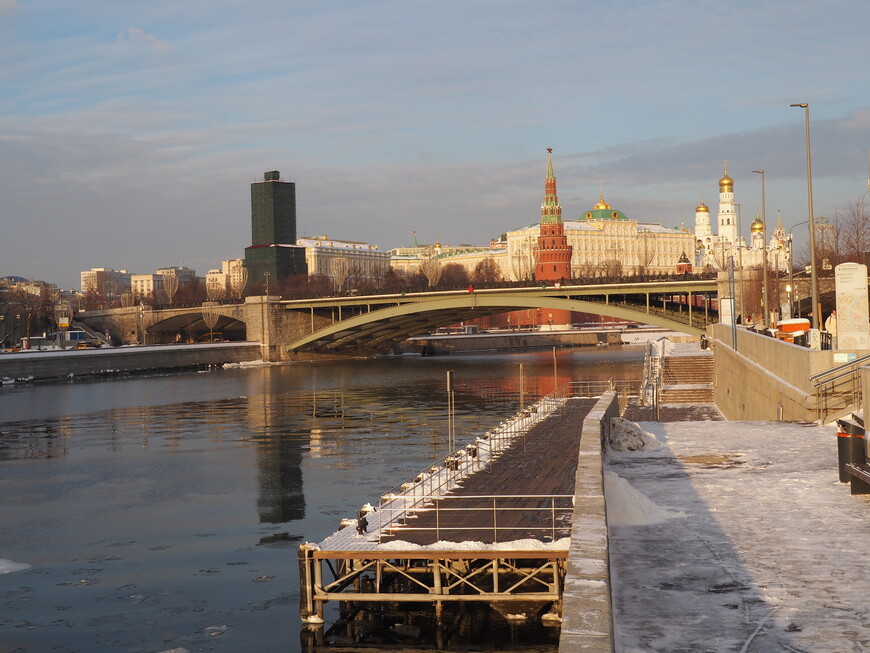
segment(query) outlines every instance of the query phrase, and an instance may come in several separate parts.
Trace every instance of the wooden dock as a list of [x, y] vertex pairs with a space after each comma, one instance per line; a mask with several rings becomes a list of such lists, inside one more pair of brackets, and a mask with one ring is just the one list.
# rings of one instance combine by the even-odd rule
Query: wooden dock
[[[567, 388], [559, 395], [541, 401], [515, 418], [514, 426], [509, 425], [423, 472], [411, 482], [381, 498], [377, 510], [367, 515], [369, 530], [362, 534], [349, 525], [317, 545], [306, 543], [300, 547], [301, 616], [307, 624], [323, 623], [323, 604], [328, 601], [433, 603], [439, 615], [443, 601], [487, 601], [496, 607], [510, 605], [515, 611], [539, 614], [545, 612], [558, 619], [569, 545], [582, 422], [596, 399], [569, 397]], [[440, 480], [449, 474], [458, 474], [449, 489]], [[510, 444], [495, 446], [508, 433]], [[333, 578], [325, 579], [327, 569]]]

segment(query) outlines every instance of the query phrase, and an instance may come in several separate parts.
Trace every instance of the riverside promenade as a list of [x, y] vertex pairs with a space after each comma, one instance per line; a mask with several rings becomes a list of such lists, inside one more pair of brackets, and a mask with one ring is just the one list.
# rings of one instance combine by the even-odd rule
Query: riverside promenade
[[[605, 474], [616, 651], [862, 651], [870, 649], [870, 498], [850, 495], [849, 485], [838, 482], [835, 427], [801, 423], [701, 421], [639, 422], [639, 427], [655, 437], [644, 450], [629, 452], [608, 451]], [[698, 415], [698, 406], [669, 406], [668, 416], [676, 418]]]

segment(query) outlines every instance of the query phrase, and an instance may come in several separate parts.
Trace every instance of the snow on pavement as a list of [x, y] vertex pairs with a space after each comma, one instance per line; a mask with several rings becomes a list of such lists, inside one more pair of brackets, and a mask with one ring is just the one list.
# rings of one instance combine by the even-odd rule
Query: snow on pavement
[[665, 450], [610, 452], [606, 470], [628, 482], [629, 487], [611, 478], [607, 491], [608, 509], [632, 492], [641, 492], [657, 509], [639, 499], [633, 525], [609, 524], [617, 650], [626, 651], [870, 651], [870, 498], [850, 495], [849, 486], [838, 482], [835, 428], [785, 423], [708, 421], [660, 423], [642, 422], [638, 425], [667, 445]]

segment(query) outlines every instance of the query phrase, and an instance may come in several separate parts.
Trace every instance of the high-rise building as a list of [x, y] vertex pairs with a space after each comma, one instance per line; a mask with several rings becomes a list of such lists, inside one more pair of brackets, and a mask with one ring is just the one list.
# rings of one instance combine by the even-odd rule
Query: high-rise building
[[296, 207], [295, 184], [281, 180], [279, 171], [269, 171], [264, 173], [264, 181], [251, 183], [252, 246], [245, 248], [245, 266], [248, 270], [248, 285], [253, 288], [264, 288], [271, 284], [273, 289], [290, 276], [307, 273], [304, 247], [296, 246]]

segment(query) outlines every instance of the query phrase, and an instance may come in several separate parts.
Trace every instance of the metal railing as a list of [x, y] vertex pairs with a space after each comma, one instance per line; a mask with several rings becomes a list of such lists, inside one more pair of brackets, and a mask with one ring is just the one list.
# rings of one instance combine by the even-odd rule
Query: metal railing
[[868, 354], [811, 376], [809, 380], [816, 389], [816, 399], [817, 419], [824, 422], [828, 417], [843, 413], [852, 407], [858, 407], [862, 400], [862, 381], [860, 368], [870, 362], [870, 354]]
[[[412, 533], [434, 533], [437, 542], [451, 533], [478, 533], [481, 540], [488, 534], [494, 543], [519, 539], [523, 537], [541, 539], [541, 535], [548, 536], [554, 541], [570, 534], [570, 524], [573, 513], [573, 495], [484, 495], [462, 496], [420, 495], [423, 505], [413, 511], [413, 516], [418, 517], [424, 514], [434, 514], [434, 526], [416, 526], [406, 518], [411, 516], [402, 508], [385, 506], [381, 509], [391, 526], [384, 536], [394, 535], [397, 531], [405, 535]], [[522, 514], [522, 524], [510, 523], [517, 512]], [[463, 505], [456, 505], [461, 501]]]
[[501, 453], [521, 437], [525, 448], [525, 437], [530, 428], [564, 406], [568, 393], [567, 384], [535, 402], [476, 439], [473, 443], [446, 456], [427, 468], [396, 486], [380, 497], [378, 508], [378, 519], [379, 541], [386, 530], [399, 520], [403, 520], [426, 508], [432, 497], [446, 495], [463, 479], [493, 463]]

